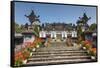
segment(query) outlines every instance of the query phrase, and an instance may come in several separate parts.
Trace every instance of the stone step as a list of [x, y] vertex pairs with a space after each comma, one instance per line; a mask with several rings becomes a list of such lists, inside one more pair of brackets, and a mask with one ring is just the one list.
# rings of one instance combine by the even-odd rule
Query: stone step
[[35, 54], [46, 54], [59, 53], [88, 53], [86, 51], [82, 50], [54, 50], [50, 51], [48, 50], [46, 51], [37, 51], [32, 53]]
[[35, 65], [47, 65], [50, 64], [48, 65], [53, 64], [63, 64], [67, 63], [65, 64], [78, 63], [89, 62], [93, 61], [92, 62], [94, 61], [90, 59], [82, 59], [78, 58], [80, 59], [69, 59], [65, 60], [67, 59], [62, 59], [50, 60], [38, 61], [31, 61], [24, 65], [22, 66]]
[[59, 51], [62, 50], [60, 51], [68, 50], [66, 51], [70, 50], [68, 51], [75, 50], [73, 51], [77, 50], [81, 50], [79, 49], [61, 49], [57, 48], [59, 49], [39, 49], [35, 50], [38, 52], [39, 50], [40, 52], [43, 51]]
[[39, 51], [47, 51], [50, 50], [48, 51], [57, 50], [80, 50], [80, 47], [43, 47], [45, 48], [40, 48], [36, 50]]
[[41, 48], [37, 49], [37, 51], [41, 51], [52, 50], [80, 50], [80, 46], [79, 48], [76, 48], [72, 47], [74, 48], [67, 47], [69, 48], [65, 47], [49, 47], [51, 48], [47, 47], [43, 47], [45, 48]]
[[31, 54], [34, 55], [48, 55], [59, 54], [57, 55], [61, 54], [59, 55], [67, 54], [65, 55], [69, 54], [67, 55], [72, 54], [74, 54], [72, 55], [77, 54], [83, 55], [81, 54], [87, 54], [87, 52], [35, 52]]
[[31, 57], [33, 58], [28, 59], [28, 61], [40, 61], [51, 60], [55, 60], [60, 59], [58, 60], [62, 59], [66, 59], [64, 60], [71, 59], [90, 59], [92, 57], [88, 56], [49, 56], [48, 58], [46, 57], [41, 57], [43, 58], [39, 57], [35, 57], [37, 58]]
[[58, 53], [54, 54], [52, 53], [50, 54], [33, 54], [32, 57], [35, 58], [40, 57], [40, 58], [44, 57], [49, 58], [47, 57], [59, 56], [86, 56], [88, 54], [84, 53]]

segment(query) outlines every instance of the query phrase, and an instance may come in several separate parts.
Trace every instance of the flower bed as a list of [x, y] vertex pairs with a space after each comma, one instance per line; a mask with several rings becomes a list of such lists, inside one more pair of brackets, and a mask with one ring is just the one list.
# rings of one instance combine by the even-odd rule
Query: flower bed
[[91, 55], [96, 56], [96, 48], [92, 48], [90, 49]]
[[23, 62], [26, 58], [24, 56], [22, 52], [17, 52], [19, 53], [15, 54], [15, 60], [14, 58], [15, 64], [15, 66], [19, 66], [19, 65], [23, 64]]
[[87, 41], [82, 41], [81, 43], [83, 47], [83, 49], [85, 49], [90, 50], [88, 49], [92, 48], [92, 44], [91, 41], [85, 40]]
[[91, 48], [90, 51], [89, 55], [90, 54], [91, 55], [91, 59], [96, 59], [96, 52], [97, 54], [96, 48]]
[[32, 56], [32, 51], [35, 51], [37, 47], [38, 47], [38, 48], [42, 46], [42, 42], [44, 42], [44, 40], [40, 38], [37, 38], [33, 41], [35, 42], [30, 43], [29, 41], [25, 46], [25, 47], [20, 50], [22, 51], [20, 51], [16, 53], [15, 52], [15, 57], [14, 62], [15, 60], [15, 66], [19, 66], [23, 64], [26, 64], [27, 63], [27, 59], [31, 56]]
[[83, 49], [87, 51], [87, 52], [91, 57], [91, 59], [96, 59], [96, 55], [97, 51], [96, 53], [96, 48], [93, 48], [92, 46], [92, 42], [87, 40], [85, 41], [83, 41], [81, 42]]

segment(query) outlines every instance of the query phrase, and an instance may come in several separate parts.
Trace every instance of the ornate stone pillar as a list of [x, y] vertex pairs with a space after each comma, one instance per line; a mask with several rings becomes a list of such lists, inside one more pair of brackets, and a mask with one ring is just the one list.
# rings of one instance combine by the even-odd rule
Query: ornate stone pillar
[[39, 37], [44, 38], [46, 37], [46, 32], [44, 31], [40, 31], [39, 36]]
[[72, 31], [72, 37], [77, 37], [77, 32], [76, 31]]
[[51, 38], [55, 39], [56, 37], [56, 32], [55, 31], [51, 31]]
[[67, 34], [64, 30], [62, 33], [62, 39], [67, 38]]

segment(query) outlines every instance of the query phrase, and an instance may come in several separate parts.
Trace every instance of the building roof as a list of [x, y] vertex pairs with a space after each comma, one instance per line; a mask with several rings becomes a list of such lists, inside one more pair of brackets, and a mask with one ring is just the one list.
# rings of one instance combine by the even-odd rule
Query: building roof
[[34, 35], [37, 36], [37, 33], [35, 31], [31, 30], [27, 30], [22, 32], [23, 35], [28, 34]]
[[15, 37], [18, 37], [23, 36], [21, 33], [15, 33]]
[[50, 24], [45, 24], [47, 25], [43, 26], [44, 30], [50, 31], [52, 30], [61, 31], [68, 30], [72, 30], [76, 27], [71, 24], [61, 23], [48, 23]]

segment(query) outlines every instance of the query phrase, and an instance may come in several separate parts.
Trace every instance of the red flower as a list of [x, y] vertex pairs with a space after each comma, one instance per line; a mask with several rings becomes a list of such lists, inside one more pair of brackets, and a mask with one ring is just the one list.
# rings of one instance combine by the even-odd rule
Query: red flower
[[89, 40], [87, 40], [83, 43], [87, 44], [92, 45], [92, 42]]
[[90, 51], [94, 53], [96, 53], [96, 48], [91, 48]]
[[22, 59], [27, 59], [29, 57], [30, 53], [30, 52], [25, 50], [23, 51], [23, 55]]
[[15, 54], [15, 61], [20, 60], [25, 60], [25, 58], [22, 53], [23, 52], [19, 52]]

